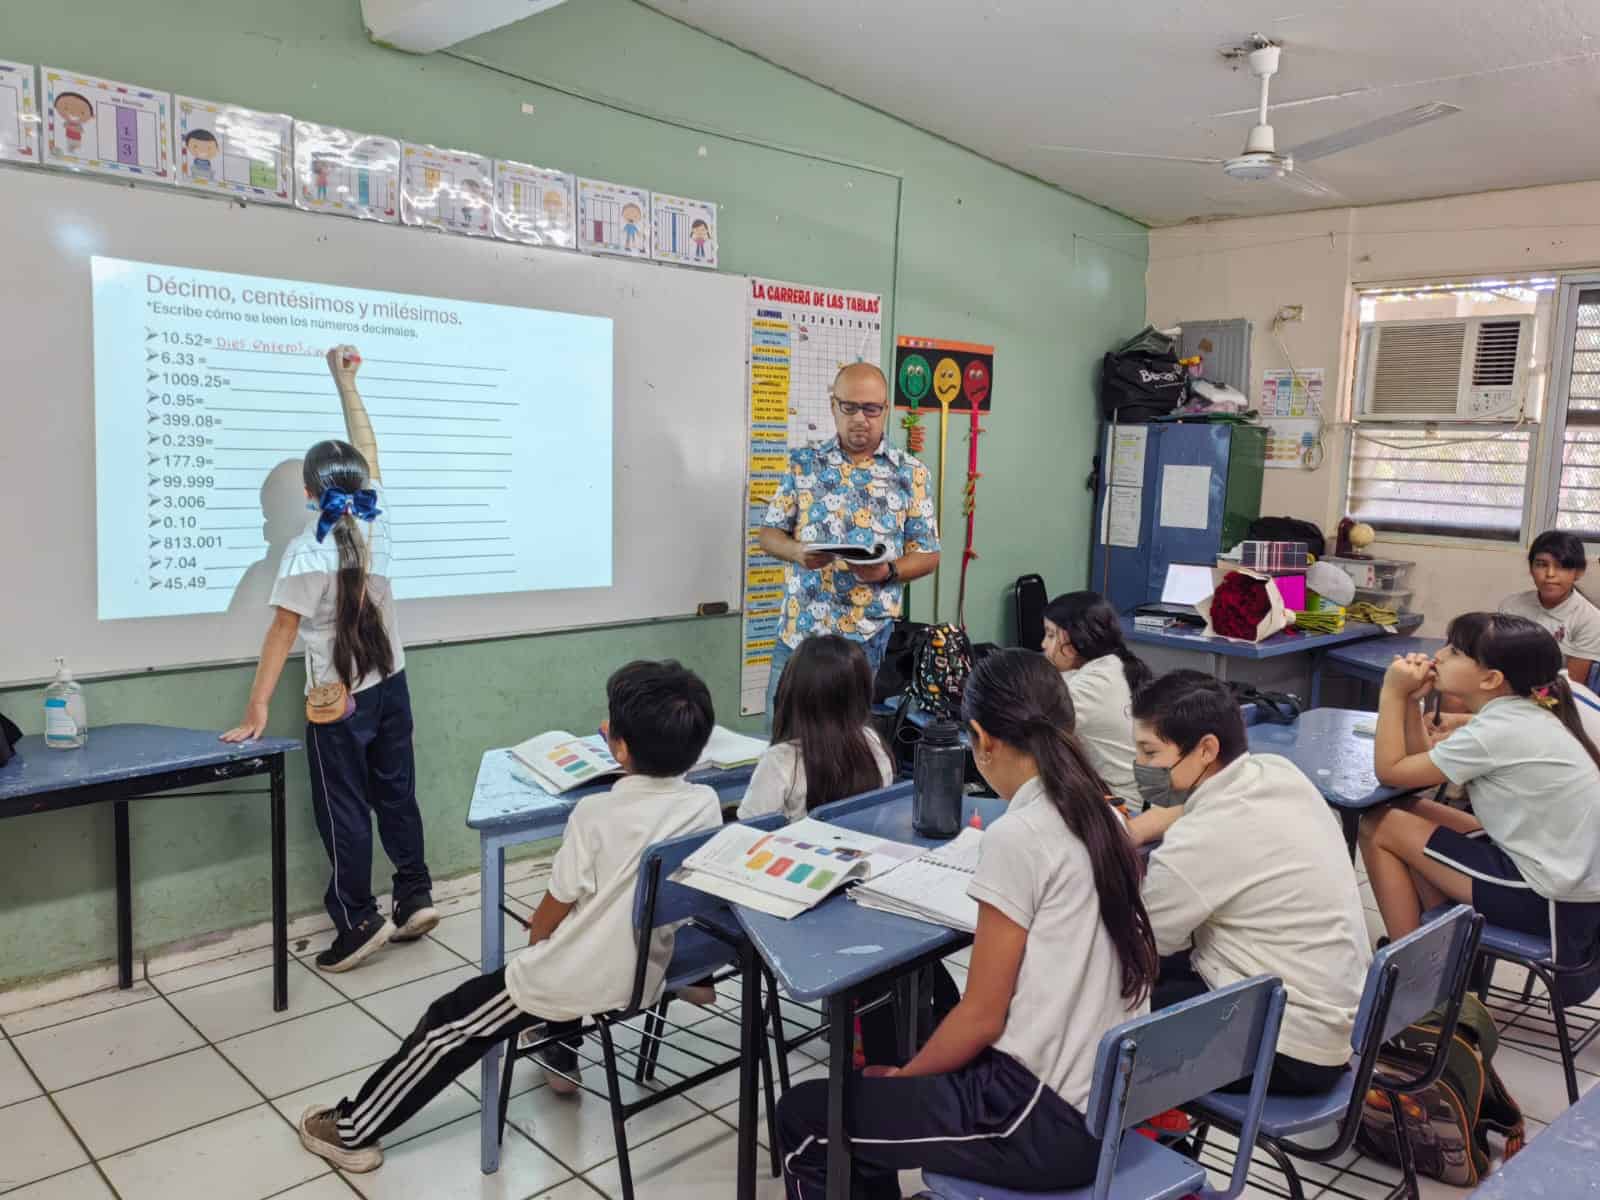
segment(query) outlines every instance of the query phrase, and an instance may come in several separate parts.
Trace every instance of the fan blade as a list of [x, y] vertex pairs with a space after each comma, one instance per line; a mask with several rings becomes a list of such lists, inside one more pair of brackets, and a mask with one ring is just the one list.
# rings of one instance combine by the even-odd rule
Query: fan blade
[[1184, 157], [1128, 152], [1086, 147], [1037, 144], [1031, 148], [1054, 152], [1091, 154], [1120, 157], [1208, 165], [1220, 165], [1224, 160], [1216, 158]]
[[1461, 112], [1458, 106], [1442, 102], [1430, 102], [1323, 137], [1282, 152], [1298, 162], [1307, 162], [1393, 135], [1418, 125]]
[[1338, 199], [1340, 194], [1323, 182], [1301, 171], [1297, 167], [1274, 181], [1279, 184], [1307, 196], [1320, 199]]

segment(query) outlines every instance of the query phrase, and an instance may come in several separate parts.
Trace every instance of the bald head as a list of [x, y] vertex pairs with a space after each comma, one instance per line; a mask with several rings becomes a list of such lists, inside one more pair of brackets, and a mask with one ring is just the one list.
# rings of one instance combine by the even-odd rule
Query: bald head
[[853, 457], [861, 458], [875, 453], [883, 439], [889, 405], [887, 380], [883, 372], [873, 363], [857, 362], [843, 367], [836, 375], [831, 390], [833, 412], [841, 448]]

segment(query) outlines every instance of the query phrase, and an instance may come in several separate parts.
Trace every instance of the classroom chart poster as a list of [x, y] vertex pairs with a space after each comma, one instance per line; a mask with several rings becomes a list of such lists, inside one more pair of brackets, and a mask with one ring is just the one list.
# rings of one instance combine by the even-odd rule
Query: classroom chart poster
[[785, 598], [783, 563], [762, 551], [758, 536], [769, 503], [788, 464], [788, 450], [826, 441], [835, 434], [829, 395], [833, 379], [842, 366], [861, 361], [882, 365], [881, 296], [753, 278], [748, 282], [749, 448], [740, 687], [742, 716], [764, 712], [767, 681]]
[[293, 117], [179, 95], [174, 97], [176, 180], [180, 185], [265, 203], [291, 204]]
[[120, 176], [170, 181], [173, 176], [171, 134], [170, 93], [152, 91], [138, 85], [91, 77], [60, 69], [43, 67], [45, 120], [44, 161], [51, 165]]
[[40, 161], [39, 144], [40, 119], [35, 84], [35, 70], [34, 65], [0, 60], [0, 160], [36, 164]]
[[496, 237], [529, 244], [571, 249], [575, 244], [574, 176], [566, 172], [508, 160], [497, 160], [495, 164], [495, 198], [494, 223]]
[[646, 258], [650, 257], [650, 191], [629, 186], [579, 177], [577, 181], [577, 202], [578, 248], [583, 251]]
[[399, 220], [399, 179], [401, 147], [395, 139], [305, 122], [296, 122], [294, 137], [295, 163], [295, 205], [301, 209], [393, 223]]
[[652, 197], [652, 255], [657, 260], [713, 269], [718, 266], [717, 207], [714, 203], [654, 193]]
[[1320, 420], [1314, 418], [1278, 418], [1265, 420], [1267, 432], [1264, 465], [1269, 468], [1282, 469], [1299, 469], [1305, 466], [1309, 457], [1315, 450]]
[[403, 146], [401, 184], [402, 219], [406, 225], [425, 226], [465, 235], [485, 237], [493, 235], [492, 217], [494, 200], [493, 160], [474, 154], [408, 143]]
[[1263, 419], [1278, 417], [1302, 419], [1315, 417], [1320, 413], [1325, 381], [1325, 368], [1308, 368], [1296, 371], [1273, 369], [1263, 369], [1258, 409]]

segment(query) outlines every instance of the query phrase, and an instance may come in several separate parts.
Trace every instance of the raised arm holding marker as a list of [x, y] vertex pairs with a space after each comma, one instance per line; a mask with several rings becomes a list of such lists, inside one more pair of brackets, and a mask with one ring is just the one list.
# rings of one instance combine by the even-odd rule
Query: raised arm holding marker
[[357, 348], [351, 345], [338, 345], [329, 350], [326, 357], [337, 388], [345, 421], [348, 441], [367, 459], [371, 480], [382, 483], [375, 432], [356, 385], [356, 373], [362, 362]]

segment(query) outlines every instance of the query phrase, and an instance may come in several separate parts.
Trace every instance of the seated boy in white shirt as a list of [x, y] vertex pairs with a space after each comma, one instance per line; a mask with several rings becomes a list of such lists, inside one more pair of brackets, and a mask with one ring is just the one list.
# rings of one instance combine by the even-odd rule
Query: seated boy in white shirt
[[1511, 595], [1501, 602], [1500, 611], [1532, 620], [1547, 629], [1558, 641], [1570, 679], [1586, 684], [1590, 667], [1600, 659], [1600, 610], [1576, 589], [1587, 568], [1584, 541], [1573, 533], [1549, 529], [1538, 536], [1529, 547], [1528, 560], [1533, 589]]
[[[624, 1005], [631, 999], [638, 950], [632, 923], [632, 907], [641, 855], [651, 844], [721, 826], [720, 800], [712, 789], [687, 783], [683, 776], [699, 759], [715, 724], [712, 700], [705, 683], [679, 663], [639, 661], [620, 668], [607, 682], [609, 720], [603, 728], [611, 751], [626, 773], [609, 792], [582, 797], [574, 808], [553, 865], [548, 890], [529, 923], [529, 947], [496, 971], [473, 978], [435, 1001], [397, 1051], [368, 1078], [353, 1098], [308, 1108], [298, 1123], [303, 1147], [350, 1172], [369, 1172], [382, 1164], [381, 1137], [402, 1124], [497, 1044], [540, 1025], [548, 1031]], [[658, 999], [675, 938], [669, 928], [653, 931], [643, 1001], [647, 1006]], [[576, 1053], [558, 1044], [546, 1060], [569, 1076], [576, 1074]]]
[[1268, 1090], [1281, 1094], [1316, 1094], [1333, 1086], [1349, 1061], [1351, 1031], [1372, 955], [1357, 881], [1339, 825], [1319, 791], [1294, 764], [1279, 756], [1251, 754], [1237, 702], [1224, 685], [1200, 672], [1177, 670], [1144, 687], [1134, 699], [1136, 775], [1155, 807], [1133, 822], [1135, 836], [1159, 817], [1165, 839], [1151, 856], [1141, 892], [1163, 961], [1151, 1002], [1155, 1009], [1264, 973], [1282, 978], [1289, 995]]

